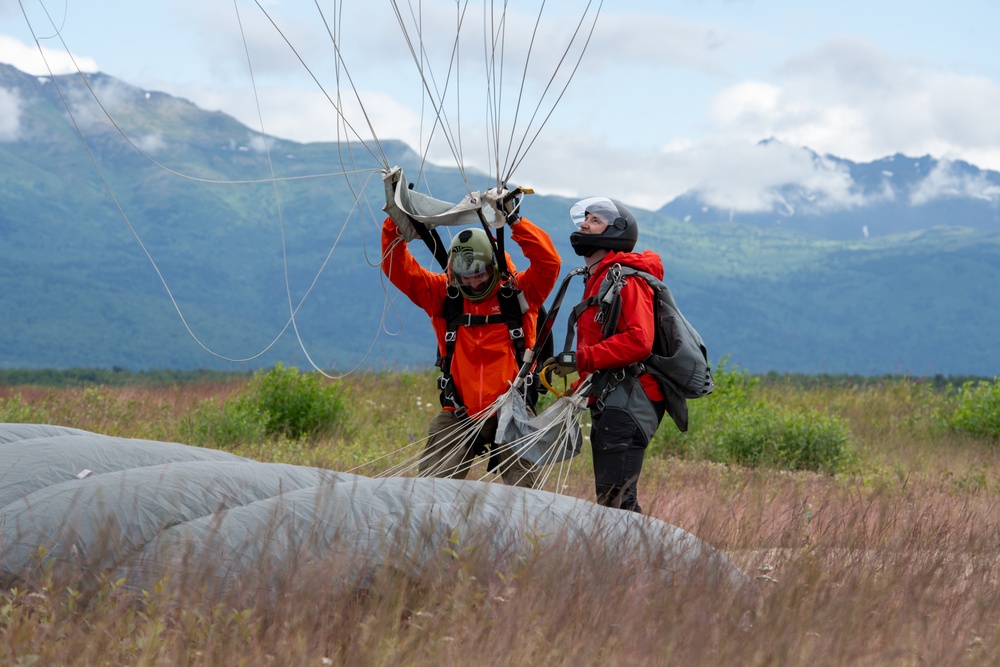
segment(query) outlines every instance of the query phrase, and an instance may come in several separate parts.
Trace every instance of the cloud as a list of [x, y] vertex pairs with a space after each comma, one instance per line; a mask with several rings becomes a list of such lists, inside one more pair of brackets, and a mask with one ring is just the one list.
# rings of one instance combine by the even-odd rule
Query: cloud
[[[986, 168], [1000, 169], [1000, 85], [978, 73], [937, 69], [918, 59], [895, 56], [862, 39], [836, 36], [767, 70], [759, 68], [781, 46], [763, 37], [773, 26], [693, 20], [619, 9], [605, 3], [581, 64], [565, 96], [515, 172], [517, 180], [550, 193], [572, 196], [606, 192], [638, 207], [656, 208], [696, 186], [716, 204], [741, 210], [788, 205], [780, 191], [785, 184], [801, 186], [812, 198], [795, 206], [856, 206], [859, 196], [845, 171], [803, 148], [865, 162], [898, 153], [962, 159]], [[162, 23], [131, 21], [130, 28], [156, 27], [157, 34], [171, 34], [168, 50], [149, 33], [140, 58], [154, 77], [137, 76], [133, 83], [189, 98], [202, 108], [225, 111], [259, 133], [258, 100], [267, 134], [304, 142], [351, 137], [311, 75], [336, 99], [339, 55], [340, 102], [350, 123], [362, 137], [399, 138], [419, 151], [435, 119], [424, 86], [445, 97], [448, 128], [461, 135], [463, 158], [471, 165], [492, 171], [494, 139], [520, 138], [533, 114], [532, 129], [537, 129], [562, 91], [564, 78], [549, 80], [576, 28], [584, 3], [547, 3], [536, 28], [537, 3], [510, 2], [504, 36], [503, 108], [488, 109], [484, 75], [488, 69], [479, 9], [465, 12], [460, 71], [448, 72], [461, 3], [423, 3], [420, 8], [426, 70], [423, 80], [398, 24], [402, 19], [416, 36], [415, 18], [406, 12], [400, 19], [374, 3], [349, 3], [331, 20], [332, 39], [312, 3], [264, 2], [270, 20], [257, 6], [241, 4], [238, 21], [234, 6], [175, 0], [162, 13]], [[454, 166], [453, 150], [440, 144], [429, 150], [432, 162]], [[46, 51], [62, 72], [72, 70], [63, 53]], [[11, 51], [10, 38], [0, 38], [0, 61]], [[562, 69], [567, 76], [578, 51], [570, 52]], [[37, 58], [37, 49], [16, 43], [21, 52]], [[362, 105], [356, 100], [347, 75], [358, 87]], [[255, 78], [250, 82], [244, 36]], [[719, 81], [726, 87], [710, 98]], [[530, 67], [523, 66], [530, 45]], [[92, 58], [84, 69], [97, 70]]]
[[859, 161], [873, 160], [899, 152], [914, 155], [977, 156], [979, 166], [1000, 169], [1000, 85], [984, 76], [934, 70], [917, 61], [891, 57], [871, 44], [858, 39], [842, 37], [832, 39], [812, 51], [790, 59], [774, 73], [774, 81], [743, 81], [722, 91], [713, 102], [712, 119], [719, 136], [753, 141], [766, 137]]
[[[581, 143], [572, 133], [560, 128], [554, 128], [542, 138], [518, 171], [519, 183], [532, 186], [543, 185], [546, 195], [579, 196], [606, 195], [638, 207], [656, 210], [683, 193], [693, 191], [706, 205], [742, 213], [778, 210], [788, 214], [794, 211], [818, 213], [861, 206], [874, 201], [894, 198], [894, 193], [889, 190], [866, 195], [855, 185], [846, 166], [802, 148], [775, 141], [754, 143], [681, 141], [659, 150], [632, 151], [607, 143]], [[789, 196], [788, 186], [799, 191]]]
[[[826, 211], [849, 208], [896, 196], [891, 190], [862, 195], [845, 167], [815, 154], [829, 154], [865, 162], [896, 153], [961, 157], [977, 164], [1000, 169], [1000, 86], [983, 77], [928, 70], [916, 62], [891, 58], [870, 44], [856, 39], [838, 38], [789, 61], [774, 73], [774, 79], [744, 79], [723, 89], [711, 102], [711, 141], [680, 137], [672, 140], [658, 153], [647, 149], [619, 155], [611, 147], [590, 145], [586, 149], [609, 158], [615, 166], [608, 170], [605, 160], [566, 155], [572, 148], [562, 151], [559, 159], [582, 179], [578, 164], [605, 174], [623, 199], [654, 209], [692, 188], [707, 205], [743, 212], [807, 210]], [[916, 202], [960, 191], [971, 196], [996, 197], [995, 188], [984, 179], [969, 180], [944, 167], [933, 174], [911, 196]], [[789, 201], [786, 186], [798, 188], [808, 196], [803, 201]]]
[[20, 97], [16, 90], [9, 90], [0, 88], [0, 141], [15, 141], [19, 138], [21, 129], [20, 123], [21, 109], [21, 102]]
[[139, 149], [148, 154], [154, 154], [161, 151], [166, 148], [167, 142], [161, 134], [157, 133], [140, 136], [135, 142]]
[[[111, 127], [111, 121], [108, 116], [116, 120], [128, 113], [135, 106], [137, 89], [117, 79], [103, 77], [99, 78], [87, 76], [91, 88], [76, 85], [63, 87], [63, 94], [77, 126], [84, 131], [94, 131]], [[99, 103], [95, 100], [95, 95]]]
[[[689, 168], [699, 169], [704, 176], [695, 188], [702, 202], [713, 207], [747, 213], [773, 211], [790, 214], [799, 209], [803, 212], [820, 212], [855, 207], [865, 203], [865, 198], [858, 192], [846, 166], [819, 156], [807, 149], [772, 141], [758, 144], [729, 144], [697, 149], [689, 152]], [[788, 186], [793, 186], [806, 196], [791, 198], [785, 194]]]
[[56, 75], [72, 73], [77, 71], [92, 72], [98, 71], [94, 58], [74, 56], [70, 55], [66, 51], [42, 47], [41, 52], [35, 45], [28, 45], [10, 36], [0, 35], [0, 61], [12, 65], [23, 72], [38, 76], [46, 76], [50, 74]]
[[209, 88], [198, 86], [179, 86], [176, 94], [198, 100], [201, 108], [212, 110], [222, 109], [256, 132], [263, 131], [270, 136], [302, 142], [371, 139], [369, 124], [378, 129], [376, 133], [379, 139], [396, 138], [402, 139], [412, 146], [417, 146], [420, 138], [420, 120], [414, 113], [391, 97], [377, 92], [363, 92], [364, 107], [352, 96], [332, 100], [319, 91], [308, 92], [278, 87], [269, 87], [255, 98], [252, 91]]
[[946, 160], [940, 160], [937, 165], [913, 190], [910, 194], [910, 203], [915, 206], [937, 199], [953, 197], [970, 197], [993, 202], [1000, 202], [1000, 186], [989, 181], [984, 174], [963, 174], [956, 169], [953, 162]]
[[742, 41], [738, 36], [716, 26], [665, 16], [653, 16], [629, 12], [613, 13], [609, 11], [602, 14], [587, 51], [588, 72], [607, 72], [620, 77], [622, 64], [632, 67], [647, 65], [663, 70], [671, 68], [690, 68], [714, 74], [724, 72], [723, 51], [737, 45]]

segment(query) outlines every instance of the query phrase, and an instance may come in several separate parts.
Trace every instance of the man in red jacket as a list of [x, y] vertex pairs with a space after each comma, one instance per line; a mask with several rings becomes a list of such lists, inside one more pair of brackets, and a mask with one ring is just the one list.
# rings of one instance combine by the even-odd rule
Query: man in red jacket
[[[400, 291], [429, 315], [438, 340], [442, 410], [430, 423], [429, 434], [419, 468], [421, 476], [465, 478], [475, 456], [491, 448], [498, 424], [493, 402], [508, 390], [523, 361], [516, 354], [515, 336], [523, 333], [524, 346], [529, 350], [534, 345], [537, 314], [558, 278], [562, 261], [547, 233], [527, 219], [514, 214], [507, 217], [512, 240], [517, 243], [530, 263], [526, 270], [517, 272], [509, 255], [504, 255], [510, 278], [504, 285], [493, 244], [484, 229], [464, 229], [451, 241], [447, 273], [432, 272], [421, 266], [409, 251], [402, 232], [390, 216], [385, 220], [382, 233], [383, 271]], [[532, 465], [506, 451], [491, 457], [491, 469], [499, 469], [505, 484], [534, 486], [535, 472]], [[509, 301], [501, 304], [500, 290], [521, 289], [526, 307], [517, 322], [509, 324]], [[481, 429], [468, 438], [469, 431], [470, 419]]]
[[576, 370], [582, 380], [594, 373], [590, 402], [592, 421], [591, 439], [597, 500], [601, 505], [642, 512], [636, 496], [646, 447], [665, 413], [665, 397], [657, 381], [638, 366], [652, 351], [655, 333], [653, 290], [645, 281], [635, 276], [626, 277], [620, 291], [621, 309], [611, 335], [605, 336], [604, 325], [597, 316], [600, 305], [597, 294], [607, 274], [618, 265], [633, 267], [663, 280], [664, 270], [661, 258], [652, 251], [632, 252], [639, 236], [635, 216], [621, 203], [603, 197], [592, 197], [573, 204], [569, 212], [578, 230], [569, 236], [574, 251], [585, 259], [588, 270], [583, 301], [592, 303], [576, 317], [577, 347], [575, 353], [560, 356], [555, 372], [564, 376]]

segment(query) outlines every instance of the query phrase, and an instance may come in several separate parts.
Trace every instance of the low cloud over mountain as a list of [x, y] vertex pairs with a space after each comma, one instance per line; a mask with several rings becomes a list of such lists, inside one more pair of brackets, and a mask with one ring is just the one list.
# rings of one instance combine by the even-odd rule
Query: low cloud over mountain
[[[659, 213], [694, 223], [733, 221], [764, 228], [783, 227], [827, 238], [848, 239], [915, 231], [941, 225], [969, 227], [980, 231], [1000, 231], [1000, 172], [982, 170], [963, 161], [939, 160], [929, 156], [915, 158], [898, 154], [868, 163], [857, 163], [831, 156], [824, 156], [771, 141], [760, 144], [753, 150], [760, 159], [757, 171], [748, 178], [744, 171], [741, 179], [727, 178], [725, 166], [721, 167], [718, 177], [713, 177], [662, 207]], [[798, 180], [785, 180], [790, 174], [771, 165], [789, 165], [791, 155], [811, 164], [812, 179], [801, 179], [802, 165], [793, 170]]]

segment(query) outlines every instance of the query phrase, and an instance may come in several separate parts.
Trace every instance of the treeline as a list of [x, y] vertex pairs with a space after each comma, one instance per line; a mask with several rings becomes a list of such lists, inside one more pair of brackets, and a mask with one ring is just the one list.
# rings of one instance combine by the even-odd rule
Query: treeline
[[118, 367], [107, 368], [36, 369], [0, 369], [0, 386], [78, 387], [99, 386], [163, 386], [184, 385], [207, 382], [225, 382], [242, 379], [249, 379], [254, 371], [223, 371], [203, 369], [185, 371], [165, 369], [161, 370], [133, 371]]
[[803, 389], [869, 387], [874, 387], [906, 380], [919, 384], [924, 384], [936, 390], [942, 391], [972, 382], [989, 381], [995, 379], [988, 376], [962, 375], [948, 375], [936, 374], [932, 376], [887, 375], [831, 374], [817, 374], [778, 373], [774, 370], [757, 376], [762, 386], [787, 386]]
[[[119, 367], [111, 368], [29, 369], [0, 369], [0, 386], [80, 387], [93, 386], [159, 386], [184, 385], [205, 382], [226, 382], [250, 378], [255, 370], [237, 371], [226, 371], [205, 369], [189, 370], [160, 370], [132, 371]], [[937, 375], [922, 377], [899, 375], [818, 374], [781, 373], [771, 371], [756, 376], [762, 386], [786, 386], [805, 389], [828, 388], [874, 387], [904, 380], [926, 385], [941, 391], [970, 382], [989, 381], [995, 378], [984, 376], [958, 375]]]

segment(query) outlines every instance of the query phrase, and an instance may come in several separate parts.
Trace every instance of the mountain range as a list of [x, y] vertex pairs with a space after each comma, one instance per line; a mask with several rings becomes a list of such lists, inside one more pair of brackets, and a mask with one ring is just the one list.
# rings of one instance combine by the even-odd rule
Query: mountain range
[[717, 200], [734, 199], [729, 193], [709, 193], [695, 188], [658, 209], [663, 215], [697, 223], [709, 223], [725, 220], [765, 228], [787, 228], [824, 238], [847, 240], [904, 233], [937, 227], [965, 227], [988, 232], [1000, 232], [1000, 173], [981, 169], [962, 160], [939, 160], [929, 156], [913, 157], [897, 154], [867, 163], [858, 163], [840, 158], [810, 153], [815, 172], [823, 182], [811, 188], [796, 183], [755, 191], [752, 201], [727, 207]]
[[[263, 137], [224, 114], [200, 109], [189, 101], [135, 86], [102, 74], [34, 77], [0, 63], [0, 203], [0, 368], [118, 367], [131, 369], [254, 368], [283, 363], [343, 372], [356, 368], [428, 368], [435, 359], [433, 336], [425, 315], [387, 284], [379, 267], [383, 167], [401, 166], [417, 189], [449, 202], [492, 185], [484, 173], [467, 172], [468, 185], [455, 167], [422, 164], [418, 154], [402, 143], [301, 143]], [[737, 209], [717, 194], [691, 190], [655, 212], [632, 207], [640, 222], [640, 245], [663, 255], [668, 282], [681, 308], [705, 339], [712, 359], [757, 372], [990, 376], [1000, 374], [1000, 295], [1000, 174], [961, 162], [897, 155], [865, 164], [816, 155], [848, 185], [837, 192], [811, 190], [792, 184], [774, 189], [763, 207]], [[525, 214], [551, 233], [564, 259], [564, 273], [581, 263], [568, 245], [570, 198], [536, 194], [524, 199]], [[413, 252], [430, 267], [433, 257], [422, 246]], [[567, 294], [572, 302], [583, 291], [580, 283]], [[556, 341], [560, 346], [566, 330], [558, 323]]]

